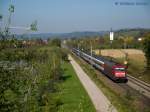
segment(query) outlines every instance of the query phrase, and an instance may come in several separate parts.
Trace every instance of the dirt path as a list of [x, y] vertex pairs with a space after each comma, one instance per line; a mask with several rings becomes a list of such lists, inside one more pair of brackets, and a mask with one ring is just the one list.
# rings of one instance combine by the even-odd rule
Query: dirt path
[[79, 65], [80, 64], [77, 64], [73, 58], [69, 55], [69, 59], [73, 67], [74, 68], [77, 75], [84, 87], [89, 95], [89, 96], [91, 99], [97, 111], [98, 112], [117, 112], [117, 111], [113, 105], [112, 106], [110, 102], [102, 92], [95, 84], [87, 75], [82, 69]]

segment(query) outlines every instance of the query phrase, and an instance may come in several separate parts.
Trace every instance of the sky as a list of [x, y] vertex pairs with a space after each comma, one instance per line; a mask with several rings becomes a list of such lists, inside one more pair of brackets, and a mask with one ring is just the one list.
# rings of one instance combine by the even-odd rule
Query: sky
[[[28, 27], [33, 21], [37, 20], [38, 24], [38, 31], [35, 33], [63, 33], [79, 31], [101, 31], [110, 30], [110, 28], [113, 28], [114, 30], [118, 29], [129, 28], [138, 28], [136, 27], [145, 28], [150, 28], [150, 0], [0, 0], [0, 14], [2, 14], [4, 18], [0, 21], [0, 25], [4, 28], [8, 19], [8, 15], [9, 15], [8, 9], [11, 2], [15, 7], [15, 11], [12, 15], [11, 20], [12, 18], [11, 25], [12, 26]], [[14, 30], [10, 30], [14, 33], [20, 33], [25, 32], [25, 30], [17, 29], [12, 29]]]

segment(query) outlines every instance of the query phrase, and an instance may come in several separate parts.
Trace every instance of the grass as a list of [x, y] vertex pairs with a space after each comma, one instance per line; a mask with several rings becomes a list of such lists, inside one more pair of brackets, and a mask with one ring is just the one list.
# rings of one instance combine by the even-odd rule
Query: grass
[[73, 68], [70, 63], [65, 62], [63, 65], [64, 73], [64, 82], [62, 82], [59, 86], [61, 92], [59, 93], [60, 99], [62, 103], [63, 104], [59, 107], [58, 112], [96, 112], [96, 111], [89, 97], [84, 88], [81, 84]]
[[[89, 65], [86, 63], [80, 60], [75, 56], [73, 54], [74, 59], [78, 62], [83, 69], [96, 84], [103, 92], [115, 107], [117, 108], [118, 112], [141, 112], [141, 110], [139, 108], [141, 108], [139, 104], [139, 106], [136, 105], [135, 107], [134, 104], [135, 99], [134, 102], [132, 98], [129, 98], [133, 96], [134, 95], [129, 94], [123, 95], [116, 93], [110, 86], [106, 85], [105, 81], [104, 83], [105, 79], [104, 81], [99, 75], [97, 75], [95, 70], [93, 69], [92, 69], [91, 65]], [[149, 108], [146, 107], [146, 109], [148, 109], [148, 111], [145, 111], [143, 108], [142, 110], [144, 112], [148, 112], [149, 110]]]

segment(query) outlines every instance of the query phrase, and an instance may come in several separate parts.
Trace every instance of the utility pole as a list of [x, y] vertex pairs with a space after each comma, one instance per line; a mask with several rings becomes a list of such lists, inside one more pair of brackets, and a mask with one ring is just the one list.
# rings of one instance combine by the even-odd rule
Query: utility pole
[[91, 50], [91, 65], [93, 68], [93, 64], [92, 57], [93, 56], [92, 53], [93, 49], [92, 45], [92, 41], [90, 41], [91, 46], [90, 50], [91, 48], [90, 52]]
[[92, 41], [91, 44], [91, 58], [92, 56], [92, 48], [93, 50], [92, 45]]
[[125, 51], [127, 47], [127, 44], [125, 40], [124, 45], [124, 49], [125, 59], [124, 63], [128, 68], [128, 53]]
[[79, 42], [78, 44], [78, 56], [79, 54]]

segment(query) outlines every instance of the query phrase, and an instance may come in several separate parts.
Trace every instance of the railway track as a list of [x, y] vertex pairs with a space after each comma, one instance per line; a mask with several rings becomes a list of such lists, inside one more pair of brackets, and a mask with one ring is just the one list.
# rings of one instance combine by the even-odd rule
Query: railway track
[[[117, 85], [125, 89], [126, 90], [130, 89], [129, 88], [129, 87], [135, 90], [136, 90], [141, 94], [149, 98], [150, 100], [150, 84], [144, 82], [130, 75], [127, 75], [128, 80], [129, 81], [125, 84], [120, 83], [119, 85], [119, 83], [115, 85], [114, 83], [111, 84], [117, 86]], [[80, 60], [84, 61], [86, 61], [81, 58], [79, 58]], [[101, 71], [95, 70], [98, 72], [99, 72]]]
[[128, 79], [127, 85], [138, 91], [142, 94], [148, 97], [149, 99], [150, 97], [150, 84], [144, 82], [130, 75], [127, 75]]

